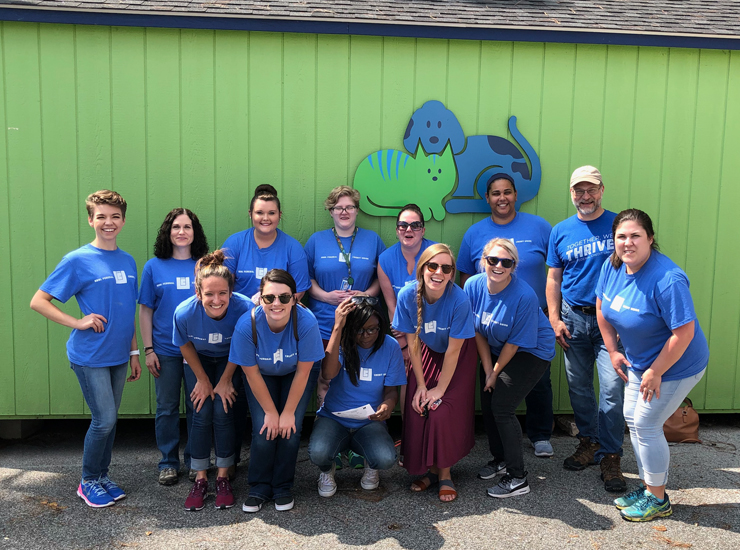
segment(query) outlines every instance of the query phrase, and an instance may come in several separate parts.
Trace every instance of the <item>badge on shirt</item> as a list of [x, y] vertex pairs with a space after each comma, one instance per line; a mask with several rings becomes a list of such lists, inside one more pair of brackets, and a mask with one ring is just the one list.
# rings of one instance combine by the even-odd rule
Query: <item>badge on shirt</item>
[[436, 324], [436, 320], [431, 321], [427, 323], [426, 322], [424, 326], [425, 330], [425, 333], [436, 333], [436, 329], [437, 325]]
[[351, 253], [347, 253], [347, 254], [339, 252], [338, 257], [338, 261], [343, 263], [347, 263], [351, 261]]
[[351, 290], [352, 288], [352, 284], [350, 283], [348, 278], [343, 278], [341, 282], [340, 289], [340, 290], [345, 291]]
[[179, 290], [185, 290], [190, 289], [190, 278], [188, 277], [177, 277], [176, 280], [176, 288]]
[[360, 371], [360, 381], [372, 381], [372, 369], [370, 368], [361, 368]]
[[221, 333], [210, 333], [208, 339], [208, 343], [211, 344], [218, 344], [222, 342], [223, 341], [223, 337]]
[[273, 355], [273, 360], [275, 365], [278, 361], [282, 362], [283, 360], [283, 352], [282, 348], [279, 348]]
[[484, 312], [481, 317], [481, 324], [486, 326], [490, 325], [492, 318], [493, 314], [488, 312]]
[[620, 311], [624, 303], [624, 298], [620, 296], [616, 296], [618, 297], [615, 297], [611, 304], [610, 308], [618, 312]]
[[113, 273], [115, 280], [116, 284], [125, 284], [127, 283], [127, 279], [125, 271], [113, 271]]
[[261, 280], [266, 274], [268, 270], [268, 268], [255, 267], [255, 275], [256, 279]]

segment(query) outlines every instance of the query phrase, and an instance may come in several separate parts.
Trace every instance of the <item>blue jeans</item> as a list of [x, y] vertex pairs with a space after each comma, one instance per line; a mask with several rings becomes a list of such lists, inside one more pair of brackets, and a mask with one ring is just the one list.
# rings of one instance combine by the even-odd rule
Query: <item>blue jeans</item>
[[[248, 479], [250, 487], [249, 496], [264, 500], [274, 499], [291, 496], [294, 482], [296, 461], [299, 450], [303, 419], [311, 396], [316, 386], [319, 370], [312, 369], [306, 387], [295, 411], [295, 419], [296, 433], [292, 434], [289, 439], [279, 437], [268, 441], [266, 432], [259, 433], [264, 424], [265, 412], [247, 383], [247, 393], [252, 421], [252, 435]], [[261, 375], [278, 412], [282, 412], [287, 401], [295, 373], [280, 376]]]
[[[234, 428], [233, 409], [229, 407], [228, 412], [224, 412], [221, 396], [217, 395], [214, 400], [206, 399], [199, 412], [194, 411], [192, 425], [189, 436], [191, 456], [191, 468], [198, 471], [207, 470], [210, 464], [210, 457], [212, 440], [215, 446], [216, 462], [216, 467], [225, 468], [234, 464]], [[198, 353], [200, 362], [211, 383], [215, 387], [220, 379], [228, 362], [228, 357], [209, 357]], [[189, 396], [198, 381], [190, 367], [184, 369], [186, 381], [186, 391]], [[240, 374], [236, 371], [234, 377]]]
[[334, 459], [339, 452], [350, 450], [364, 457], [369, 468], [383, 470], [391, 468], [396, 462], [396, 451], [394, 442], [390, 435], [384, 422], [372, 421], [359, 428], [347, 428], [334, 419], [327, 417], [317, 417], [314, 424], [309, 443], [308, 450], [310, 460], [319, 467], [322, 472], [329, 472], [334, 464]]
[[[180, 469], [179, 451], [180, 435], [180, 415], [179, 411], [181, 392], [181, 388], [185, 382], [183, 357], [179, 356], [158, 355], [160, 366], [159, 377], [154, 379], [157, 405], [155, 421], [155, 431], [157, 446], [162, 456], [159, 462], [159, 469], [169, 468]], [[187, 433], [191, 433], [193, 408], [188, 392], [185, 396]], [[189, 439], [184, 448], [184, 460], [186, 468], [190, 468], [190, 444]]]
[[665, 486], [667, 481], [670, 458], [669, 447], [663, 431], [663, 424], [676, 410], [691, 390], [701, 379], [706, 371], [706, 367], [700, 373], [680, 380], [662, 381], [660, 387], [660, 397], [649, 402], [644, 401], [639, 391], [642, 373], [629, 369], [629, 381], [625, 390], [624, 416], [630, 430], [630, 436], [638, 468], [639, 477], [649, 486]]
[[526, 408], [526, 432], [529, 439], [532, 443], [539, 441], [549, 441], [551, 437], [554, 417], [553, 410], [553, 394], [551, 382], [551, 370], [549, 365], [545, 372], [525, 398]]
[[[577, 427], [581, 436], [588, 437], [594, 442], [600, 443], [600, 450], [594, 455], [597, 462], [606, 454], [616, 453], [621, 456], [624, 437], [624, 420], [623, 413], [624, 383], [613, 368], [599, 329], [596, 316], [573, 309], [563, 300], [561, 308], [561, 317], [571, 335], [570, 346], [565, 352], [565, 369], [569, 387], [569, 393]], [[599, 379], [599, 399], [597, 404], [593, 382], [595, 361]], [[620, 342], [619, 350], [624, 351]]]
[[82, 467], [82, 481], [96, 480], [108, 473], [116, 430], [117, 416], [121, 401], [127, 373], [127, 363], [109, 367], [88, 367], [71, 363], [69, 364], [77, 376], [84, 398], [91, 412], [91, 423], [85, 437], [84, 443]]

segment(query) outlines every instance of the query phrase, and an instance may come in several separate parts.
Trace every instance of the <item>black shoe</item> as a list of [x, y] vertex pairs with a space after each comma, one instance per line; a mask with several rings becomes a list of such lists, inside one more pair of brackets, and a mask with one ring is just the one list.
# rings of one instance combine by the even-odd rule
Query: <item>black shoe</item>
[[248, 497], [242, 506], [242, 510], [247, 513], [255, 513], [260, 511], [263, 504], [264, 504], [264, 500], [260, 499], [256, 497]]

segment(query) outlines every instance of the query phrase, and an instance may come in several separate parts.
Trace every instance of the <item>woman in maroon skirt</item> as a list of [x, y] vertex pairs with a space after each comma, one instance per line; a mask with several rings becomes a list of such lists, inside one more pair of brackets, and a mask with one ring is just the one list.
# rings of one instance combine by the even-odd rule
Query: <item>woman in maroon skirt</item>
[[469, 300], [462, 290], [453, 282], [455, 275], [455, 261], [449, 246], [435, 243], [424, 251], [418, 261], [416, 272], [416, 283], [407, 285], [399, 292], [392, 328], [406, 334], [413, 368], [407, 386], [402, 442], [403, 465], [411, 475], [422, 475], [410, 485], [412, 491], [421, 492], [438, 483], [440, 500], [450, 502], [458, 496], [451, 479], [451, 467], [470, 452], [474, 445], [474, 402], [476, 355], [475, 336], [472, 312]]

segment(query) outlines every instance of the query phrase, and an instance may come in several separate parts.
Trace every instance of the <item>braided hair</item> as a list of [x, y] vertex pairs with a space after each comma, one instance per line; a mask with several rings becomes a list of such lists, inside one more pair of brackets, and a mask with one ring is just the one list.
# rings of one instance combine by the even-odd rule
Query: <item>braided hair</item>
[[424, 271], [428, 262], [434, 257], [440, 254], [449, 254], [453, 268], [452, 275], [452, 280], [454, 280], [456, 269], [456, 265], [454, 256], [450, 247], [443, 243], [436, 243], [427, 248], [420, 257], [417, 264], [416, 273], [416, 279], [418, 283], [416, 296], [417, 314], [417, 319], [416, 338], [412, 348], [414, 352], [418, 352], [420, 345], [420, 335], [423, 322], [423, 301], [425, 292]]

